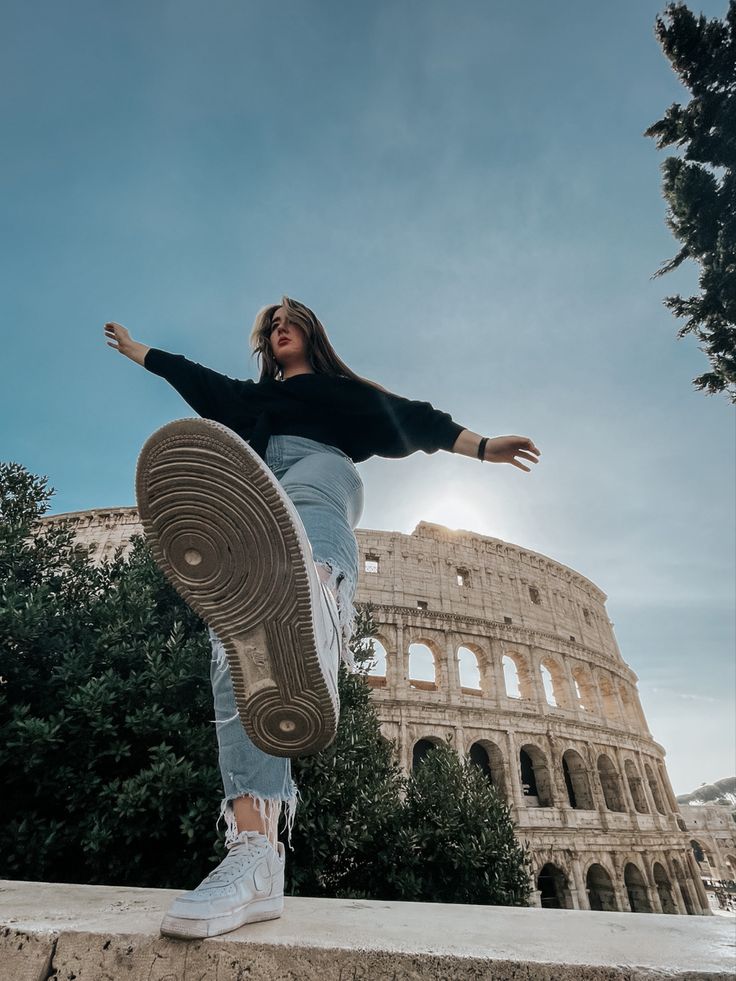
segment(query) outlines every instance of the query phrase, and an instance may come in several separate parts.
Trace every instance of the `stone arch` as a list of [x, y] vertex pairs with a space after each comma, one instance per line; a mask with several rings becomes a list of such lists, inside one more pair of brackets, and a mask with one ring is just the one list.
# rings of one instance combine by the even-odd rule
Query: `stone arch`
[[677, 906], [674, 899], [669, 878], [663, 865], [659, 862], [654, 862], [652, 869], [653, 877], [663, 913], [668, 914], [678, 914]]
[[438, 656], [433, 645], [425, 640], [418, 640], [410, 642], [408, 650], [409, 670], [409, 687], [422, 690], [437, 690], [439, 686], [438, 681]]
[[736, 854], [727, 853], [725, 857], [724, 862], [730, 874], [730, 880], [736, 880]]
[[626, 864], [624, 871], [624, 883], [632, 912], [642, 912], [651, 913], [652, 909], [647, 890], [646, 883], [644, 876], [636, 864], [630, 862]]
[[[535, 685], [527, 657], [520, 652], [511, 650], [504, 653], [502, 660], [507, 697], [535, 700]], [[517, 688], [519, 694], [509, 694], [509, 682]]]
[[612, 879], [607, 870], [600, 863], [592, 863], [586, 874], [586, 889], [589, 906], [592, 911], [617, 911], [618, 907]]
[[557, 708], [558, 704], [554, 688], [554, 683], [551, 672], [544, 662], [540, 666], [540, 671], [542, 686], [547, 704]]
[[597, 758], [597, 769], [599, 780], [607, 809], [614, 812], [622, 812], [626, 810], [619, 774], [611, 760], [607, 755], [602, 753]]
[[412, 750], [412, 770], [416, 769], [423, 761], [429, 752], [442, 744], [442, 739], [432, 735], [419, 738], [414, 744]]
[[541, 869], [536, 879], [536, 887], [540, 894], [542, 908], [572, 909], [573, 907], [568, 878], [563, 869], [549, 861]]
[[603, 713], [605, 718], [614, 722], [620, 722], [620, 709], [616, 698], [614, 686], [612, 678], [607, 673], [599, 672], [597, 677], [598, 687], [601, 695], [603, 706]]
[[531, 744], [526, 744], [519, 750], [519, 762], [521, 774], [521, 782], [525, 802], [528, 806], [553, 807], [552, 781], [546, 756], [538, 747]]
[[481, 768], [501, 799], [507, 799], [507, 792], [505, 772], [505, 762], [503, 754], [499, 746], [491, 740], [481, 739], [474, 742], [470, 747], [468, 753], [469, 759]]
[[569, 749], [562, 755], [562, 767], [570, 806], [576, 809], [593, 810], [595, 806], [589, 779], [587, 766], [581, 755], [573, 749]]
[[646, 777], [657, 811], [662, 815], [666, 814], [664, 803], [659, 786], [652, 769], [646, 761], [644, 767]]
[[704, 863], [706, 858], [704, 846], [696, 839], [691, 839], [690, 844], [697, 864], [700, 865]]
[[633, 760], [627, 758], [624, 763], [625, 774], [635, 808], [638, 813], [650, 813], [643, 787], [640, 775]]
[[687, 883], [687, 877], [680, 862], [677, 858], [673, 858], [672, 863], [673, 871], [681, 892], [687, 915], [695, 915], [695, 910]]
[[378, 636], [371, 637], [374, 651], [373, 657], [366, 675], [369, 684], [373, 687], [385, 687], [387, 681], [388, 655], [386, 646]]
[[588, 712], [595, 712], [597, 704], [595, 690], [595, 686], [588, 670], [584, 666], [580, 665], [572, 668], [571, 673], [575, 690], [578, 706], [582, 710]]
[[540, 664], [540, 673], [542, 668], [547, 670], [549, 677], [549, 683], [551, 690], [552, 701], [550, 702], [549, 694], [545, 685], [545, 693], [548, 703], [561, 708], [571, 708], [570, 696], [567, 678], [564, 669], [557, 659], [549, 655], [545, 655]]
[[484, 689], [483, 680], [482, 661], [473, 645], [465, 642], [456, 648], [456, 669], [461, 691], [466, 694], [481, 695]]
[[522, 698], [518, 667], [515, 658], [509, 654], [505, 654], [502, 659], [502, 667], [504, 678], [505, 693], [507, 697], [517, 699]]

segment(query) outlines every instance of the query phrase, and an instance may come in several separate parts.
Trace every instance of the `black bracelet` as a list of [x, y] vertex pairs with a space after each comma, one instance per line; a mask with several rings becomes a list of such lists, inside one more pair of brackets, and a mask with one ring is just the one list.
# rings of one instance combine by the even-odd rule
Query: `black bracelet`
[[483, 462], [484, 460], [485, 446], [489, 437], [483, 437], [479, 443], [478, 452], [478, 458]]

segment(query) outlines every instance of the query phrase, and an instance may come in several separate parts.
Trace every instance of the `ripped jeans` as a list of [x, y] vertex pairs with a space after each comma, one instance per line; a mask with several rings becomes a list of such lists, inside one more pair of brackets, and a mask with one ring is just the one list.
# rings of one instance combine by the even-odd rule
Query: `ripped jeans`
[[[327, 584], [336, 594], [342, 636], [341, 655], [351, 669], [354, 665], [348, 645], [354, 630], [355, 610], [353, 605], [358, 573], [358, 545], [353, 531], [363, 513], [364, 491], [362, 480], [352, 460], [336, 447], [306, 438], [288, 435], [270, 435], [265, 461], [296, 508], [312, 547], [313, 560], [327, 567], [331, 573]], [[292, 778], [290, 759], [266, 754], [252, 743], [238, 717], [229, 670], [222, 645], [215, 632], [208, 628], [213, 654], [210, 669], [219, 752], [219, 761], [224, 791], [218, 822], [224, 817], [227, 826], [226, 843], [236, 841], [239, 836], [231, 801], [247, 794], [255, 801], [262, 819], [266, 821], [266, 802], [271, 802], [268, 818], [285, 812], [289, 838], [295, 816], [298, 791]]]

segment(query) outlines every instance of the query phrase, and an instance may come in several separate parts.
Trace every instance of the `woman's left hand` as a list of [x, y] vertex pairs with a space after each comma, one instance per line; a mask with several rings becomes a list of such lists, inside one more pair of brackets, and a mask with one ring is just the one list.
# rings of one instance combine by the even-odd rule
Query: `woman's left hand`
[[536, 464], [541, 451], [536, 447], [530, 438], [516, 435], [507, 435], [488, 439], [484, 452], [484, 461], [496, 463], [509, 463], [529, 473], [531, 469], [515, 459], [517, 456]]

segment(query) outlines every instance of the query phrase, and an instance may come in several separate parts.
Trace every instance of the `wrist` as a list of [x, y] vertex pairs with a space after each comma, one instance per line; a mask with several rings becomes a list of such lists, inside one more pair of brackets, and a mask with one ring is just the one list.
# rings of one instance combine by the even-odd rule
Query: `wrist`
[[128, 357], [139, 365], [144, 366], [145, 357], [151, 347], [139, 342], [132, 342], [131, 350], [128, 355]]
[[[459, 434], [455, 443], [452, 448], [453, 452], [468, 456], [477, 459], [479, 458], [479, 449], [484, 454], [485, 448], [485, 441], [489, 437], [485, 437], [466, 429]], [[480, 460], [484, 459], [481, 455]]]

